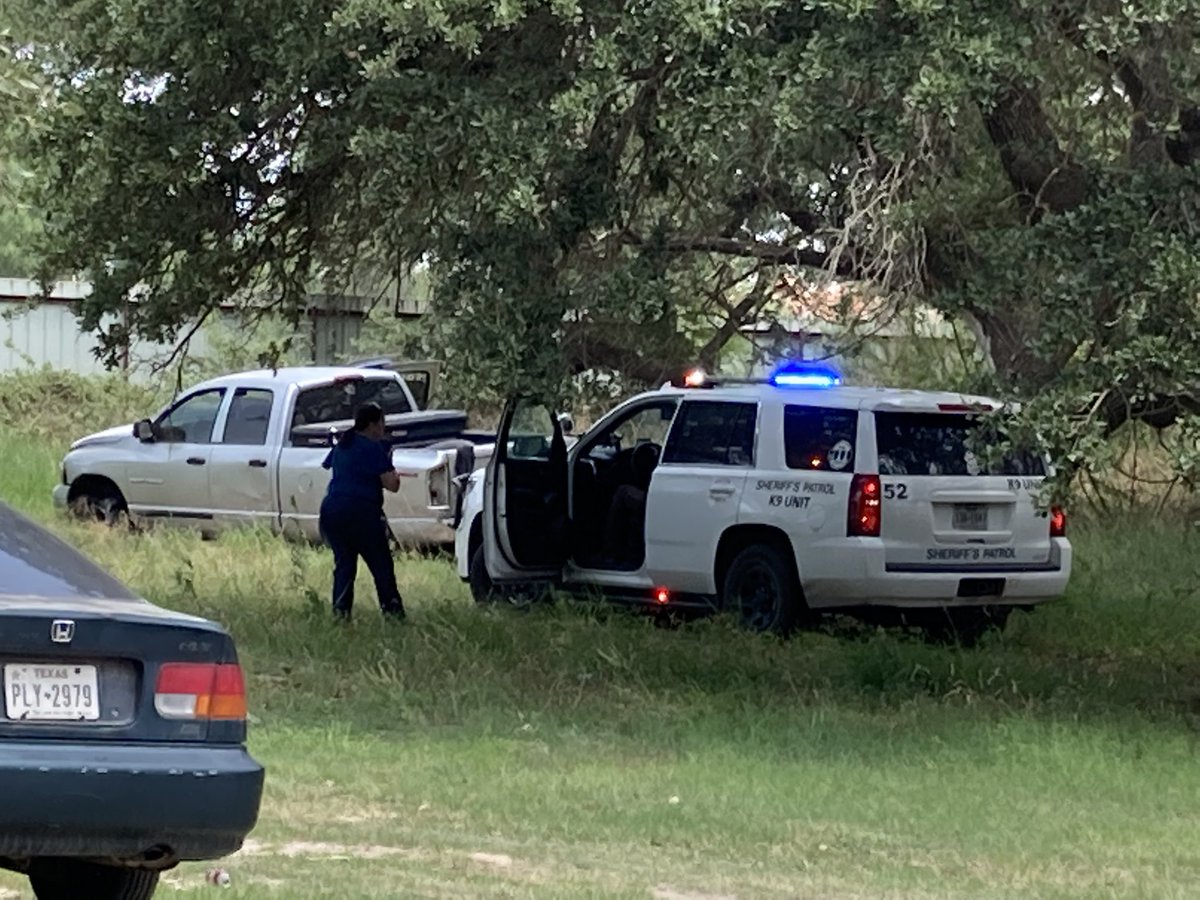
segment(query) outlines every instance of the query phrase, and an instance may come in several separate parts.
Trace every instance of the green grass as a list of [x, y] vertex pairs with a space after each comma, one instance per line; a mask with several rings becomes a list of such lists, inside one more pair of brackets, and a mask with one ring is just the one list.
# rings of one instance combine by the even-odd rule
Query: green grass
[[[643, 618], [582, 604], [563, 604], [523, 613], [476, 609], [446, 560], [406, 556], [397, 565], [411, 620], [399, 628], [381, 623], [365, 577], [353, 625], [335, 629], [325, 615], [330, 563], [325, 552], [246, 532], [211, 541], [167, 531], [130, 535], [71, 525], [53, 515], [47, 500], [61, 446], [0, 435], [0, 496], [42, 518], [157, 603], [218, 618], [236, 635], [248, 674], [253, 714], [251, 749], [269, 768], [261, 822], [245, 852], [223, 863], [233, 878], [227, 897], [1121, 897], [1191, 897], [1200, 878], [1199, 631], [1196, 627], [1200, 536], [1164, 525], [1076, 528], [1077, 571], [1067, 600], [1014, 620], [976, 650], [929, 646], [902, 634], [839, 627], [784, 642], [740, 633], [721, 620], [662, 630]], [[167, 875], [170, 886], [204, 895], [203, 865], [185, 865]], [[8, 877], [0, 887], [23, 891], [20, 879]]]

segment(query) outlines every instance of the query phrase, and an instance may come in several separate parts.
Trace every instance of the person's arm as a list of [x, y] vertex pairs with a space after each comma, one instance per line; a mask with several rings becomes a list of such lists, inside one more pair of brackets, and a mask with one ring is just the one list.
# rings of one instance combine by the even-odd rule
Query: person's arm
[[400, 484], [400, 478], [392, 463], [390, 452], [383, 446], [379, 446], [379, 467], [381, 484], [385, 490], [394, 493], [398, 492]]

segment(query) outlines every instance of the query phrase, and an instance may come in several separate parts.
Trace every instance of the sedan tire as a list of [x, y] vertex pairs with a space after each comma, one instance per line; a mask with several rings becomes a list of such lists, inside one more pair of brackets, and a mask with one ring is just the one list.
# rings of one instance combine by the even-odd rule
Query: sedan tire
[[29, 879], [35, 895], [40, 900], [68, 900], [86, 897], [90, 900], [149, 900], [155, 892], [160, 873], [155, 870], [122, 867], [80, 860], [60, 859], [34, 859], [29, 872]]

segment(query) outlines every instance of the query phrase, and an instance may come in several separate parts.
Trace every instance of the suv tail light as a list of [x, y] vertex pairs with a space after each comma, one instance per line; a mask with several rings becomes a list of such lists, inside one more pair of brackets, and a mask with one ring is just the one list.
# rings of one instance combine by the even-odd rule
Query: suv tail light
[[1049, 514], [1050, 526], [1050, 536], [1053, 538], [1066, 537], [1067, 518], [1063, 509], [1058, 506], [1052, 506]]
[[166, 663], [159, 670], [155, 691], [155, 708], [159, 715], [167, 719], [245, 720], [247, 712], [246, 694], [242, 670], [239, 664], [185, 663]]
[[871, 537], [879, 537], [881, 529], [881, 483], [878, 475], [859, 474], [854, 476], [851, 486], [848, 521], [848, 536]]

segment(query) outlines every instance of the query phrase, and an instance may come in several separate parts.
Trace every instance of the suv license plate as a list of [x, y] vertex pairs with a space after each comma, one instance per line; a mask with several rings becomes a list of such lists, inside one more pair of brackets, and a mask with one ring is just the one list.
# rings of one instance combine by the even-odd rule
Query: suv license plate
[[974, 504], [970, 505], [959, 504], [953, 507], [953, 526], [955, 530], [972, 531], [986, 531], [988, 527], [988, 511], [986, 506]]
[[96, 721], [100, 718], [97, 671], [95, 665], [69, 665], [46, 663], [38, 664], [4, 665], [4, 695], [6, 718], [13, 721]]

